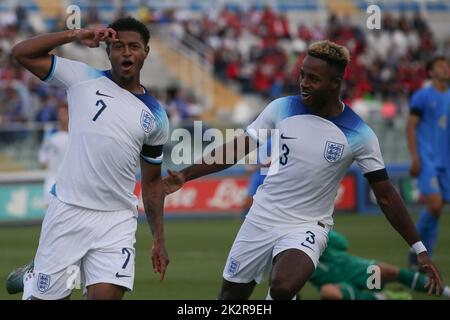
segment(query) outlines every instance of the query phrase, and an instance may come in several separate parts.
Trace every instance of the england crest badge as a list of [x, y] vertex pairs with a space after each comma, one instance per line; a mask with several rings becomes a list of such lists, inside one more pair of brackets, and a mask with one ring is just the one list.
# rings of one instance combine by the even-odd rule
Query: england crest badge
[[240, 266], [240, 262], [239, 261], [234, 259], [235, 258], [230, 258], [229, 263], [227, 270], [228, 275], [232, 277], [233, 276], [238, 272]]
[[39, 273], [37, 281], [37, 285], [38, 289], [41, 293], [45, 293], [49, 288], [50, 284], [50, 275], [42, 274], [44, 273]]
[[324, 157], [328, 162], [332, 163], [336, 162], [341, 159], [343, 153], [344, 147], [344, 145], [339, 143], [328, 141], [327, 140], [325, 147], [324, 153]]
[[145, 132], [148, 133], [152, 131], [154, 124], [154, 118], [148, 111], [144, 110], [142, 110], [140, 122], [141, 122], [141, 125]]

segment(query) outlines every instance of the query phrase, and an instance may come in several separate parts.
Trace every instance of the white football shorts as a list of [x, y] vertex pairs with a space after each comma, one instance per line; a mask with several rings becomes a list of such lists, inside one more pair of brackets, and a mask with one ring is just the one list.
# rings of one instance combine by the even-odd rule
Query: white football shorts
[[322, 223], [314, 222], [309, 222], [301, 225], [284, 227], [263, 225], [246, 219], [242, 225], [237, 235], [229, 254], [223, 273], [223, 278], [228, 281], [236, 283], [249, 283], [255, 281], [260, 284], [272, 265], [273, 258], [280, 253], [289, 249], [299, 249], [308, 255], [316, 267], [320, 256], [327, 246], [328, 236], [331, 227]]
[[63, 298], [71, 294], [73, 288], [82, 281], [85, 287], [98, 283], [108, 283], [122, 286], [129, 290], [133, 288], [135, 261], [135, 235], [137, 227], [137, 209], [131, 209], [116, 211], [100, 211], [92, 210], [67, 204], [53, 196], [43, 222], [39, 241], [39, 245], [34, 262], [34, 268], [35, 280], [33, 286], [33, 296], [39, 299], [53, 300]]

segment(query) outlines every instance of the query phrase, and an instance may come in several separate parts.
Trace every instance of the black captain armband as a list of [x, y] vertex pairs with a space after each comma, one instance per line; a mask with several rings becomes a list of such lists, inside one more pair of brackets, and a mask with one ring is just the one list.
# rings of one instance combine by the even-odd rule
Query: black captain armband
[[160, 164], [162, 163], [163, 151], [163, 145], [159, 145], [155, 146], [144, 145], [141, 151], [140, 155], [143, 160], [151, 164]]
[[365, 178], [367, 179], [369, 183], [374, 183], [387, 180], [389, 179], [388, 174], [385, 168], [384, 168], [382, 169], [381, 169], [364, 174]]

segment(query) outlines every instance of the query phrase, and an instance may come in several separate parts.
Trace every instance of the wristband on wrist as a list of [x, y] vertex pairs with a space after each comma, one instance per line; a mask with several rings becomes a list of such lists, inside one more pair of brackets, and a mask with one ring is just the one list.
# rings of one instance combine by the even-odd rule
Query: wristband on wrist
[[416, 254], [417, 255], [423, 252], [426, 252], [427, 250], [423, 243], [420, 241], [419, 241], [415, 243], [411, 246], [412, 249]]

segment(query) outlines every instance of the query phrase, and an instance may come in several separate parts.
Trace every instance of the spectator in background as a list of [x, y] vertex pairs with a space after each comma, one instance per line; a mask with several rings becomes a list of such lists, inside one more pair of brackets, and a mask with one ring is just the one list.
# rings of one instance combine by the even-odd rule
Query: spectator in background
[[96, 25], [101, 24], [101, 20], [100, 15], [98, 11], [97, 7], [95, 4], [91, 4], [86, 12], [85, 23], [88, 26], [93, 27]]
[[27, 120], [23, 114], [23, 107], [22, 102], [19, 96], [12, 86], [8, 86], [6, 90], [6, 94], [3, 103], [6, 104], [6, 119], [8, 123], [24, 122]]
[[199, 120], [201, 120], [201, 118], [203, 111], [203, 107], [199, 102], [194, 93], [191, 92], [187, 94], [186, 101], [187, 107], [188, 119], [192, 121]]
[[47, 95], [43, 95], [41, 98], [41, 107], [36, 116], [35, 120], [38, 122], [43, 122], [41, 123], [50, 122], [55, 122], [57, 119], [57, 110], [55, 102], [51, 97]]
[[125, 17], [129, 16], [129, 14], [126, 9], [124, 5], [121, 5], [117, 10], [115, 14], [115, 16], [114, 20], [117, 20], [121, 18], [125, 18]]
[[42, 143], [39, 153], [39, 162], [42, 168], [46, 170], [46, 174], [43, 191], [44, 191], [44, 198], [46, 206], [50, 205], [51, 194], [50, 192], [53, 185], [55, 184], [59, 168], [63, 160], [68, 142], [68, 124], [69, 120], [67, 103], [61, 103], [58, 108], [57, 112], [58, 118], [58, 126], [50, 131], [45, 137]]
[[16, 8], [15, 10], [16, 20], [16, 27], [19, 31], [33, 33], [33, 29], [29, 22], [28, 14], [26, 10], [23, 6], [19, 4]]
[[397, 108], [395, 104], [392, 99], [393, 98], [387, 97], [381, 107], [381, 115], [388, 127], [393, 127], [394, 125], [395, 118], [397, 114]]
[[184, 92], [179, 88], [175, 87], [170, 87], [172, 88], [167, 89], [167, 110], [171, 123], [175, 125], [189, 118], [188, 107], [184, 96]]

